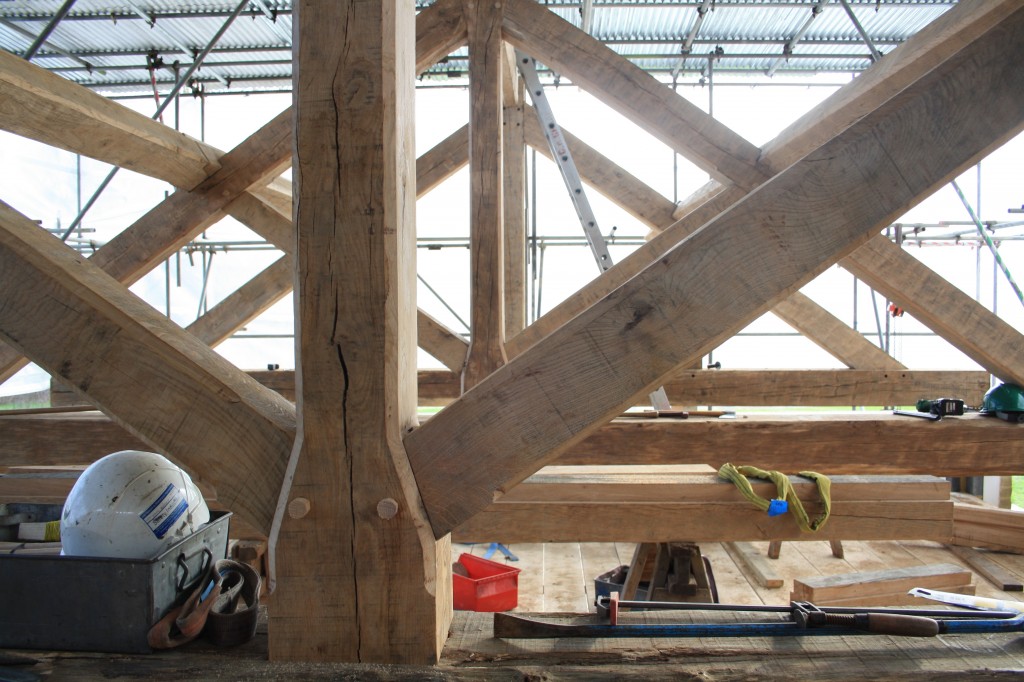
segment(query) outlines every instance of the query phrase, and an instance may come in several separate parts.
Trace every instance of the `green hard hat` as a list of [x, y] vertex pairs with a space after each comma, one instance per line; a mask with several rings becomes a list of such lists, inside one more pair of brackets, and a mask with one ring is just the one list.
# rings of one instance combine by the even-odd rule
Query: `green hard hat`
[[990, 389], [984, 396], [982, 408], [982, 413], [1009, 412], [1017, 412], [1024, 413], [1024, 389], [1015, 384], [1004, 383]]

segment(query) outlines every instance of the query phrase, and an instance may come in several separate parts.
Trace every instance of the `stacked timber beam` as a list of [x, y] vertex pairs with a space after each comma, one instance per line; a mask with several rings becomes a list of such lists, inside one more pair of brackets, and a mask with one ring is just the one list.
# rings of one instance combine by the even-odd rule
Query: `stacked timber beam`
[[811, 602], [817, 605], [846, 606], [894, 606], [904, 604], [920, 603], [920, 599], [907, 593], [915, 587], [969, 595], [975, 594], [971, 571], [954, 564], [934, 564], [903, 568], [794, 579], [790, 600]]
[[1024, 551], [1024, 512], [958, 503], [954, 507], [953, 544], [968, 547], [979, 547], [1020, 553]]
[[[498, 538], [503, 542], [575, 542], [628, 541], [654, 543], [678, 541], [746, 541], [770, 539], [825, 539], [878, 540], [925, 539], [946, 542], [952, 535], [953, 510], [947, 481], [929, 476], [832, 476], [832, 514], [819, 532], [801, 532], [791, 513], [770, 517], [741, 495], [734, 485], [710, 473], [692, 473], [692, 468], [632, 465], [597, 467], [546, 467], [508, 491], [495, 502], [452, 531], [456, 542], [481, 542]], [[790, 478], [811, 519], [820, 512], [815, 484], [806, 479]], [[753, 482], [754, 492], [768, 500], [776, 494], [773, 483]]]

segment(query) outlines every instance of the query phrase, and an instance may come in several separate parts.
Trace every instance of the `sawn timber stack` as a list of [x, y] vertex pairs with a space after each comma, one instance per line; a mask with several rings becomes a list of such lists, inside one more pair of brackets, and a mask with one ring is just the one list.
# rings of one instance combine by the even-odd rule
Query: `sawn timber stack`
[[[721, 480], [705, 467], [637, 466], [546, 467], [517, 486], [454, 531], [454, 542], [479, 542], [499, 539], [503, 542], [586, 542], [609, 541], [655, 542], [690, 541], [739, 541], [813, 539], [885, 540], [918, 539], [946, 542], [952, 535], [953, 508], [947, 480], [929, 476], [832, 476], [832, 514], [827, 524], [817, 533], [803, 533], [788, 513], [771, 518], [744, 499], [732, 484]], [[791, 481], [810, 515], [816, 513], [817, 495], [814, 483], [794, 476]], [[774, 486], [754, 481], [754, 490], [763, 497], [774, 497]]]

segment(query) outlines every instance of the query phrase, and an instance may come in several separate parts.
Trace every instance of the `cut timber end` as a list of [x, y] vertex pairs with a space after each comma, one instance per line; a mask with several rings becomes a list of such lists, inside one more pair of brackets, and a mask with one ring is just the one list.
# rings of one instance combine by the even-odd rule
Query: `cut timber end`
[[791, 601], [809, 601], [818, 605], [867, 604], [888, 605], [914, 603], [915, 598], [907, 595], [908, 591], [916, 587], [963, 593], [965, 589], [973, 590], [971, 571], [953, 564], [936, 564], [878, 571], [872, 571], [794, 579]]

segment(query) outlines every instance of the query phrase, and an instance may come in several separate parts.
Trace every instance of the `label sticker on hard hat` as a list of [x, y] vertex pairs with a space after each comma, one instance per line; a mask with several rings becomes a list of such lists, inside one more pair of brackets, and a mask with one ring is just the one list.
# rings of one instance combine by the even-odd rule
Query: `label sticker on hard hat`
[[140, 514], [140, 518], [147, 524], [158, 539], [162, 539], [175, 523], [188, 510], [188, 503], [182, 491], [173, 484], [168, 484], [156, 500], [145, 510]]

